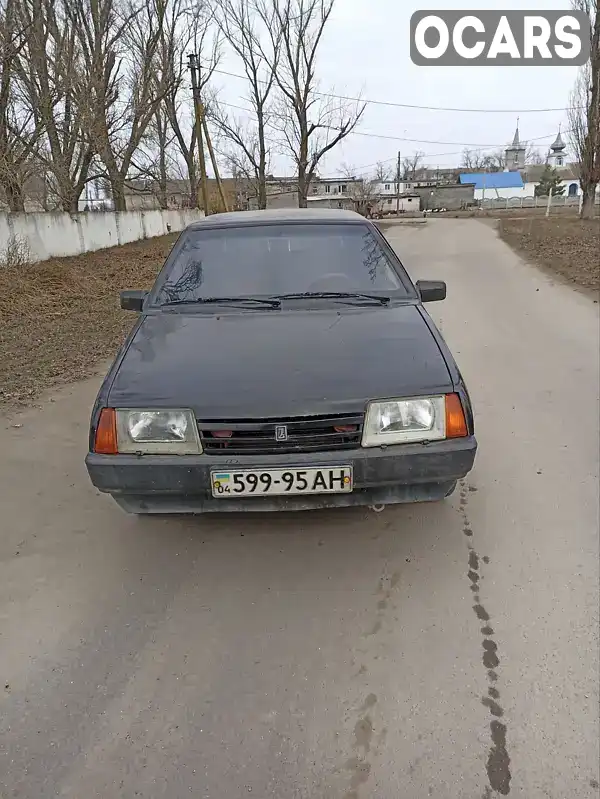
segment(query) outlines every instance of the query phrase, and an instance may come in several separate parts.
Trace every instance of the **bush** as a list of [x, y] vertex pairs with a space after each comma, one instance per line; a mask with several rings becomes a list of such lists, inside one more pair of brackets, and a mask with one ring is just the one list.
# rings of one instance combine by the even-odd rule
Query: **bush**
[[31, 265], [31, 254], [28, 239], [19, 236], [11, 235], [5, 248], [0, 251], [0, 267], [11, 269], [16, 268], [22, 268]]

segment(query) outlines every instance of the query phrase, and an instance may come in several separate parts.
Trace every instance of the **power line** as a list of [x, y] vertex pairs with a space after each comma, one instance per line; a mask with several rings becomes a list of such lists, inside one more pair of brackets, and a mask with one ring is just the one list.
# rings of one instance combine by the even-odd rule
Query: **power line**
[[[503, 147], [507, 146], [506, 142], [500, 143], [482, 143], [430, 140], [423, 140], [412, 138], [400, 137], [387, 134], [382, 134], [365, 131], [351, 130], [348, 135], [354, 135], [366, 137], [421, 144], [430, 144], [467, 147], [484, 148]], [[255, 112], [251, 109], [245, 108], [231, 103], [221, 102], [220, 105], [233, 108], [251, 114]], [[529, 139], [528, 143], [552, 137], [556, 135], [556, 131], [545, 135]], [[270, 113], [269, 116], [281, 119], [287, 119], [284, 115]], [[332, 126], [322, 126], [334, 130], [339, 130]]]
[[[388, 101], [365, 99], [314, 91], [317, 96], [341, 100], [348, 102], [362, 103], [366, 104], [407, 109], [463, 113], [501, 113], [510, 114], [538, 113], [563, 112], [569, 110], [570, 107], [557, 108], [519, 109], [494, 109], [442, 107], [410, 104]], [[238, 79], [247, 80], [246, 76], [222, 70], [216, 69], [213, 72]], [[572, 108], [583, 108], [583, 106], [576, 106]], [[261, 83], [266, 83], [266, 81], [258, 81]]]

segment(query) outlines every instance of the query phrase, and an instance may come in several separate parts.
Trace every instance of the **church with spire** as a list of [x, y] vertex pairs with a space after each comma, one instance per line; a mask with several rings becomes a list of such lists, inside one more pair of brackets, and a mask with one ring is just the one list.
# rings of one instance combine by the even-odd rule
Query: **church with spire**
[[[567, 144], [563, 138], [561, 125], [545, 156], [535, 159], [536, 163], [527, 163], [527, 142], [521, 139], [519, 117], [512, 141], [504, 150], [504, 170], [496, 172], [487, 169], [482, 172], [469, 171], [459, 175], [459, 182], [463, 184], [473, 183], [475, 200], [491, 199], [502, 200], [534, 198], [536, 187], [548, 166], [556, 169], [565, 190], [565, 199], [579, 197], [581, 190], [578, 164], [568, 162]], [[600, 185], [598, 189], [600, 195]]]
[[[517, 119], [517, 125], [513, 139], [512, 144], [505, 149], [505, 171], [519, 171], [526, 169], [526, 153], [527, 149], [526, 144], [521, 141], [519, 127], [519, 119]], [[561, 126], [559, 126], [558, 133], [546, 156], [545, 163], [555, 168], [560, 169], [567, 166], [567, 160], [566, 145], [562, 137]]]
[[560, 168], [566, 166], [566, 145], [563, 140], [561, 130], [561, 126], [559, 126], [559, 130], [556, 138], [554, 142], [551, 146], [546, 158], [546, 162], [551, 166], [555, 168]]
[[505, 171], [518, 171], [525, 168], [526, 146], [520, 142], [519, 125], [519, 119], [517, 119], [517, 125], [512, 143], [505, 151]]

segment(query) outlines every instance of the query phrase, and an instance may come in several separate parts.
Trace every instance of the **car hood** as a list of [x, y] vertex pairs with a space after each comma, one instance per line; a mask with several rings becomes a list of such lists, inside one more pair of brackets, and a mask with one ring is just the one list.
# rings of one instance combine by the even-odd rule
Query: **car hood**
[[199, 418], [225, 420], [357, 412], [371, 399], [449, 391], [453, 389], [448, 369], [433, 335], [416, 305], [398, 305], [386, 307], [335, 310], [303, 310], [213, 314], [193, 313], [160, 313], [143, 318], [118, 368], [107, 401], [114, 407], [191, 407]]

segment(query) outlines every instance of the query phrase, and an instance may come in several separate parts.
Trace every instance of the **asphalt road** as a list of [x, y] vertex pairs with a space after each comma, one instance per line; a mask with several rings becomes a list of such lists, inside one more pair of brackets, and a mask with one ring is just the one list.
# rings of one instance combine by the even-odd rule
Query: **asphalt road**
[[446, 278], [450, 287], [447, 302], [430, 306], [469, 383], [476, 411], [480, 448], [475, 469], [451, 500], [436, 504], [388, 508], [381, 514], [355, 509], [302, 514], [186, 519], [135, 519], [127, 516], [90, 486], [84, 467], [88, 412], [99, 381], [76, 384], [20, 416], [0, 421], [0, 797], [39, 799], [207, 798], [404, 799], [511, 796], [526, 799], [598, 796], [598, 768], [598, 304], [519, 261], [487, 225], [475, 220], [433, 220], [426, 226], [394, 229], [390, 236], [414, 277]]

